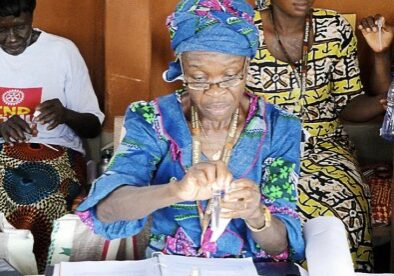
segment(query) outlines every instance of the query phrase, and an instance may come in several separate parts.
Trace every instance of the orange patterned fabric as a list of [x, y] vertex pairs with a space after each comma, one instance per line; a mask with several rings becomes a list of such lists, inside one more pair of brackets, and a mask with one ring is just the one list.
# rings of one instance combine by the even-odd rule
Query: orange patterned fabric
[[22, 143], [11, 146], [4, 144], [0, 145], [0, 212], [4, 213], [8, 221], [15, 227], [19, 229], [30, 229], [34, 237], [34, 246], [33, 251], [36, 256], [39, 272], [44, 272], [53, 221], [70, 212], [74, 204], [74, 200], [84, 192], [86, 173], [85, 160], [81, 153], [59, 146], [54, 146], [58, 151], [49, 148], [41, 144]]

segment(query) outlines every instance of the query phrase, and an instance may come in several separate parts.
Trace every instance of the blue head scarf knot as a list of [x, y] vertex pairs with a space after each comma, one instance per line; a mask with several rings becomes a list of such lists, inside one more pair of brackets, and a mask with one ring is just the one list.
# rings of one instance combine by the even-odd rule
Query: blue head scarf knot
[[[253, 22], [253, 8], [244, 0], [182, 0], [177, 6], [175, 12], [167, 18], [167, 26], [169, 30], [171, 39], [171, 46], [177, 55], [187, 51], [202, 51], [215, 52], [234, 55], [250, 57], [254, 57], [257, 49], [259, 36], [256, 28]], [[164, 79], [170, 82], [179, 79], [182, 75], [179, 60], [170, 63], [169, 68], [164, 74]]]

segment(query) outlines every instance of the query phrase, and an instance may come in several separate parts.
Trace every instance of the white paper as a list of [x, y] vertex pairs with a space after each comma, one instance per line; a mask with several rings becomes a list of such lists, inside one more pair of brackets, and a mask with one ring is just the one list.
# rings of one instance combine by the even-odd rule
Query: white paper
[[354, 276], [355, 274], [347, 238], [347, 233], [343, 224], [338, 218], [325, 216], [327, 217], [317, 217], [306, 222], [304, 226], [304, 235], [306, 243], [306, 248], [305, 252], [308, 265], [308, 272], [310, 276]]
[[253, 262], [251, 258], [241, 258], [237, 259], [233, 258], [205, 258], [189, 257], [169, 255], [159, 255], [162, 272], [162, 276], [186, 276], [190, 275], [194, 268], [198, 268], [200, 276], [254, 276], [258, 275]]
[[376, 276], [389, 275], [393, 276], [394, 274], [392, 273], [368, 273], [356, 272], [355, 276], [363, 276], [361, 275], [369, 276]]
[[[73, 276], [129, 276], [131, 275], [136, 276], [156, 276], [160, 275], [159, 267], [157, 261], [158, 260], [154, 258], [138, 261], [107, 261], [85, 262], [64, 262], [60, 263], [60, 275]], [[52, 275], [57, 276], [55, 273]]]
[[195, 269], [199, 270], [199, 275], [206, 276], [254, 276], [258, 275], [251, 258], [237, 259], [213, 259], [166, 255], [160, 254], [156, 257], [139, 261], [109, 261], [87, 262], [65, 262], [55, 265], [53, 276], [114, 276], [131, 276], [188, 276]]

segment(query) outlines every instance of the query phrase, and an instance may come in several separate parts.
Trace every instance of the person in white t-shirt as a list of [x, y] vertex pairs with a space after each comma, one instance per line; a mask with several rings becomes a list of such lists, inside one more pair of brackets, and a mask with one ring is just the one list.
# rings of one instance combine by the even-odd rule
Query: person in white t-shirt
[[36, 4], [36, 0], [0, 0], [0, 210], [15, 227], [31, 230], [35, 239], [34, 250], [41, 273], [45, 267], [53, 220], [57, 219], [72, 210], [75, 199], [83, 195], [86, 169], [81, 138], [92, 138], [100, 133], [104, 116], [100, 109], [91, 83], [86, 65], [77, 48], [70, 40], [50, 34], [32, 27], [33, 14]]

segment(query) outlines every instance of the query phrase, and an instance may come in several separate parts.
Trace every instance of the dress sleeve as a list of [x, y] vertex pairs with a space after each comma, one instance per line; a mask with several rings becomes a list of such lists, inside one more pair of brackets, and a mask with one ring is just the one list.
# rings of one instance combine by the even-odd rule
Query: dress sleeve
[[160, 145], [160, 141], [154, 127], [157, 121], [154, 104], [150, 103], [142, 102], [138, 102], [131, 105], [127, 111], [125, 116], [124, 127], [126, 132], [105, 173], [95, 181], [87, 198], [81, 204], [78, 208], [81, 219], [97, 233], [108, 239], [112, 239], [131, 236], [137, 234], [143, 227], [148, 217], [137, 220], [127, 221], [118, 221], [111, 223], [104, 223], [98, 220], [96, 214], [96, 207], [99, 202], [113, 191], [123, 185], [145, 186], [149, 185], [157, 165], [162, 158], [162, 154], [163, 144]]
[[301, 125], [299, 120], [295, 117], [282, 111], [279, 111], [280, 115], [271, 122], [271, 139], [270, 141], [272, 150], [269, 158], [265, 159], [263, 163], [263, 175], [260, 187], [262, 203], [268, 207], [272, 215], [283, 222], [287, 231], [288, 247], [287, 251], [277, 256], [270, 256], [266, 254], [252, 238], [252, 233], [248, 228], [248, 240], [255, 255], [259, 257], [270, 258], [277, 260], [292, 260], [294, 261], [303, 259], [305, 247], [301, 227], [301, 222], [299, 216], [296, 211], [297, 194], [296, 185], [297, 187], [300, 165], [300, 151]]
[[362, 83], [360, 77], [360, 71], [357, 56], [357, 41], [352, 28], [348, 22], [341, 15], [337, 14], [335, 22], [336, 22], [335, 28], [339, 36], [339, 43], [337, 51], [337, 59], [333, 62], [333, 67], [331, 85], [331, 90], [335, 100], [336, 105], [336, 109], [338, 113], [342, 110], [351, 99], [359, 95], [364, 93]]

